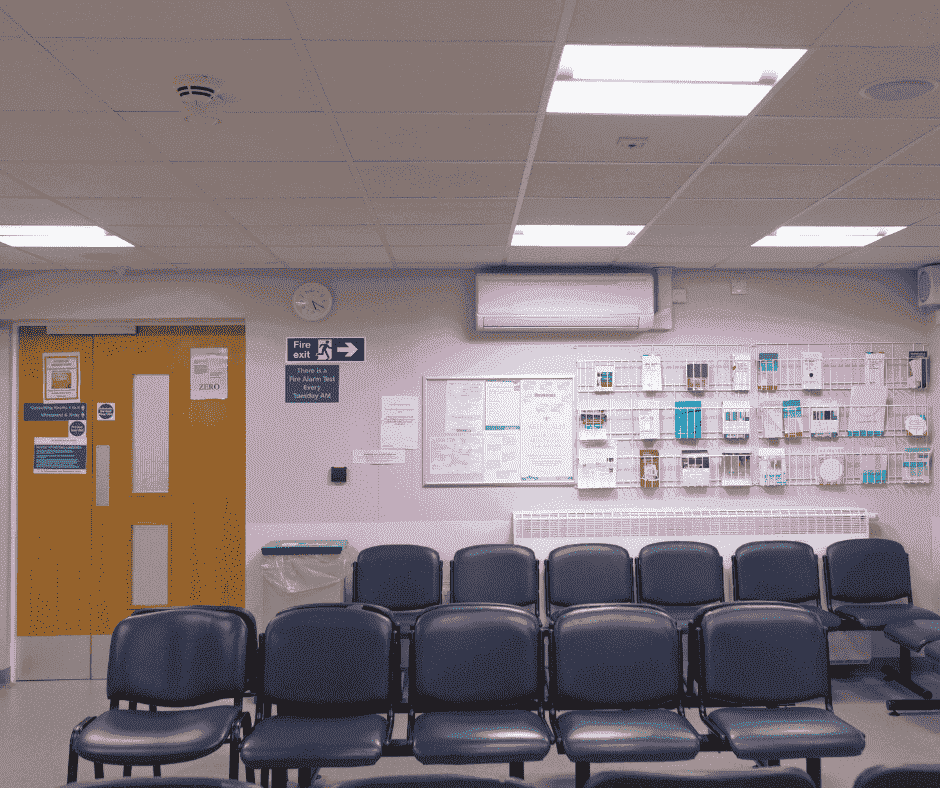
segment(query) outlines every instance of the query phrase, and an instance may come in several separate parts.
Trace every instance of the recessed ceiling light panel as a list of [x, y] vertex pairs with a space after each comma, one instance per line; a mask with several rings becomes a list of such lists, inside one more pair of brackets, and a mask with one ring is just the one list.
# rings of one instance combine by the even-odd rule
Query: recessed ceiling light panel
[[593, 225], [517, 225], [514, 231], [511, 246], [598, 247], [623, 247], [630, 243], [643, 226]]
[[96, 248], [115, 247], [134, 247], [130, 243], [109, 233], [103, 228], [96, 226], [8, 226], [0, 225], [0, 243], [15, 247], [92, 247]]
[[771, 246], [778, 247], [854, 247], [869, 245], [905, 227], [822, 226], [784, 226], [754, 243], [753, 247]]

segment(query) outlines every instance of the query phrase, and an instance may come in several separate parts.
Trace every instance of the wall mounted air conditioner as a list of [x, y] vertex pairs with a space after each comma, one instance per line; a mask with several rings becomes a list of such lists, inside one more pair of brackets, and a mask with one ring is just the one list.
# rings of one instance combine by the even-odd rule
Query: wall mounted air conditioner
[[918, 306], [922, 307], [929, 305], [940, 305], [940, 265], [934, 265], [919, 269], [917, 275], [917, 290]]
[[655, 306], [654, 278], [651, 273], [583, 274], [481, 274], [476, 275], [477, 303], [477, 330], [487, 332], [534, 332], [601, 331], [635, 332], [653, 329]]

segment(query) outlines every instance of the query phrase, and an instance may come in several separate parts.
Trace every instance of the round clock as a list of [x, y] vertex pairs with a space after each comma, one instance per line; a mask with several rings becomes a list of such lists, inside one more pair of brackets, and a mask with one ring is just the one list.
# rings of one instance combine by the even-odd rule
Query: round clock
[[313, 282], [300, 285], [293, 294], [293, 308], [298, 317], [307, 321], [318, 321], [329, 315], [332, 309], [333, 299], [331, 292], [323, 284]]

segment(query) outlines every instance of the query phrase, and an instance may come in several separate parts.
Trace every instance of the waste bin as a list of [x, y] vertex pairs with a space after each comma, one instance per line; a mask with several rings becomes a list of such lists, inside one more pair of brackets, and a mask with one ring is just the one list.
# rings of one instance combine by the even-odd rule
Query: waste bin
[[348, 545], [347, 540], [295, 540], [270, 542], [262, 547], [262, 564], [263, 606], [262, 619], [258, 622], [259, 632], [264, 630], [272, 618], [279, 612], [295, 605], [325, 602], [343, 602], [347, 578], [351, 578], [352, 566], [358, 553]]

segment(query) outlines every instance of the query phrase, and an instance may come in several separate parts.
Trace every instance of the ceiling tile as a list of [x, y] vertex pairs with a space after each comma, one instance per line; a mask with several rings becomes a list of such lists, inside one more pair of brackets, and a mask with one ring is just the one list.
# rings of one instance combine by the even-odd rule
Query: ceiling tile
[[411, 264], [456, 263], [473, 265], [499, 263], [503, 258], [507, 248], [503, 245], [497, 246], [392, 246], [392, 253], [399, 265]]
[[411, 260], [396, 264], [395, 269], [401, 271], [411, 269], [417, 269], [423, 271], [434, 270], [438, 269], [443, 270], [473, 270], [477, 265], [486, 264], [479, 261], [465, 262], [443, 262], [439, 260], [430, 260], [426, 262]]
[[891, 160], [891, 165], [940, 165], [940, 126], [937, 126], [933, 131], [913, 144], [903, 152]]
[[177, 198], [190, 199], [197, 196], [165, 166], [153, 164], [13, 163], [6, 163], [3, 168], [9, 173], [47, 195], [56, 198], [87, 198], [91, 197], [122, 198], [147, 197], [161, 199]]
[[646, 224], [665, 206], [668, 200], [664, 198], [653, 199], [635, 198], [614, 199], [592, 198], [567, 198], [563, 197], [543, 198], [527, 196], [524, 198], [518, 224]]
[[536, 263], [543, 262], [576, 263], [610, 263], [616, 260], [623, 251], [622, 247], [510, 247], [508, 251], [507, 262], [512, 263]]
[[472, 3], [442, 3], [438, 0], [409, 0], [392, 3], [377, 3], [373, 0], [319, 0], [313, 3], [291, 2], [291, 10], [302, 36], [307, 39], [377, 41], [542, 41], [553, 42], [563, 5], [562, 0], [477, 0]]
[[119, 114], [137, 133], [151, 142], [171, 161], [252, 161], [346, 161], [346, 153], [336, 141], [331, 123], [325, 113], [303, 112], [268, 113], [264, 112], [219, 114], [221, 123], [210, 127], [195, 125], [184, 120], [186, 112], [135, 112]]
[[12, 178], [0, 172], [0, 197], [36, 197], [37, 195], [35, 191], [27, 186], [19, 183]]
[[838, 194], [842, 198], [922, 198], [927, 199], [936, 198], [940, 192], [937, 187], [940, 182], [940, 165], [885, 165], [864, 176]]
[[51, 201], [37, 198], [30, 199], [16, 198], [0, 198], [0, 224], [11, 225], [86, 225], [90, 224], [89, 220], [78, 213], [61, 206]]
[[340, 263], [388, 264], [391, 262], [383, 246], [348, 246], [344, 247], [316, 246], [271, 246], [271, 250], [279, 259], [293, 266], [298, 263], [303, 266], [320, 267], [325, 264]]
[[95, 113], [79, 114], [63, 111], [39, 112], [0, 112], [0, 139], [4, 140], [0, 153], [1, 160], [120, 161], [150, 161], [161, 156], [152, 146], [141, 140], [137, 134], [118, 121], [112, 113]]
[[550, 197], [643, 198], [670, 197], [689, 177], [697, 168], [693, 165], [657, 164], [589, 164], [535, 163], [532, 167], [526, 190], [526, 197]]
[[880, 247], [871, 246], [852, 251], [830, 262], [829, 266], [861, 264], [898, 264], [913, 267], [936, 262], [940, 262], [940, 249], [933, 247]]
[[389, 225], [385, 227], [386, 236], [390, 245], [425, 246], [455, 246], [464, 244], [472, 246], [505, 245], [510, 240], [510, 225], [460, 225]]
[[896, 199], [844, 199], [840, 197], [825, 200], [815, 205], [799, 217], [798, 223], [802, 225], [817, 226], [906, 226], [925, 219], [940, 211], [940, 200]]
[[381, 198], [370, 201], [379, 222], [389, 224], [487, 224], [510, 223], [514, 212], [515, 199], [497, 199], [475, 198], [470, 199], [432, 198]]
[[287, 199], [239, 198], [220, 200], [218, 205], [238, 221], [244, 224], [289, 225], [324, 224], [366, 224], [373, 221], [365, 200], [361, 198], [310, 198]]
[[748, 246], [763, 237], [775, 228], [771, 226], [679, 226], [655, 224], [646, 228], [630, 246], [676, 246], [686, 244], [697, 246], [735, 247]]
[[940, 92], [934, 91], [912, 100], [880, 101], [859, 95], [862, 89], [871, 84], [929, 76], [936, 68], [937, 50], [926, 47], [823, 47], [812, 52], [779, 90], [774, 90], [760, 109], [759, 116], [886, 118], [940, 118]]
[[940, 14], [934, 3], [887, 3], [882, 0], [859, 0], [850, 3], [820, 38], [817, 45], [878, 46], [932, 46], [940, 37]]
[[115, 111], [178, 111], [184, 106], [177, 93], [174, 78], [181, 75], [206, 74], [223, 82], [217, 92], [227, 97], [222, 106], [229, 111], [257, 112], [306, 111], [323, 109], [313, 101], [306, 80], [306, 71], [292, 41], [135, 38], [43, 38], [39, 42], [100, 97]]
[[799, 165], [781, 165], [711, 164], [697, 174], [682, 194], [682, 198], [782, 198], [799, 199], [824, 197], [865, 171], [866, 167]]
[[818, 267], [822, 264], [817, 260], [775, 262], [767, 261], [754, 262], [746, 261], [737, 261], [730, 258], [715, 267], [719, 269], [737, 270], [744, 269], [750, 270], [773, 269], [781, 270], [790, 269], [810, 269]]
[[4, 0], [3, 8], [34, 37], [149, 38], [180, 35], [183, 29], [192, 34], [211, 31], [213, 38], [290, 38], [291, 28], [279, 22], [278, 14], [272, 12], [271, 4], [250, 0], [163, 0], [156, 4], [135, 4], [132, 14], [123, 0], [74, 0], [56, 9], [54, 13], [30, 0]]
[[4, 111], [43, 111], [58, 110], [76, 113], [97, 112], [107, 110], [106, 106], [87, 91], [75, 76], [66, 70], [37, 43], [27, 38], [0, 38], [0, 90]]
[[620, 261], [626, 263], [631, 262], [695, 267], [716, 265], [726, 258], [734, 249], [733, 247], [703, 246], [696, 247], [675, 245], [649, 246], [638, 246], [631, 244], [620, 255]]
[[254, 242], [239, 226], [172, 226], [168, 227], [148, 226], [112, 226], [108, 229], [114, 234], [137, 246], [157, 247], [206, 246], [225, 246], [248, 245]]
[[869, 118], [864, 120], [852, 118], [772, 118], [756, 117], [749, 120], [746, 125], [717, 156], [716, 163], [872, 165], [878, 163], [932, 128], [934, 124], [926, 120]]
[[835, 258], [844, 255], [848, 249], [847, 247], [827, 247], [805, 248], [775, 247], [748, 247], [734, 252], [726, 258], [725, 262], [747, 264], [805, 264], [809, 267]]
[[354, 159], [364, 161], [526, 161], [536, 115], [509, 115], [421, 114], [339, 113], [337, 120]]
[[151, 250], [135, 248], [94, 249], [84, 248], [39, 248], [30, 249], [38, 255], [49, 262], [66, 264], [77, 264], [87, 266], [108, 268], [119, 265], [138, 266], [156, 265], [161, 266], [166, 264], [164, 256], [158, 252]]
[[263, 226], [245, 225], [247, 229], [265, 245], [290, 246], [368, 246], [381, 245], [382, 241], [375, 227], [371, 225], [299, 226]]
[[297, 198], [310, 197], [361, 197], [361, 190], [353, 178], [348, 164], [344, 162], [265, 162], [261, 163], [245, 162], [215, 163], [204, 162], [200, 163], [173, 164], [168, 166], [188, 175], [208, 193], [221, 198], [254, 197], [274, 198], [279, 197]]
[[901, 246], [933, 246], [940, 247], [940, 226], [934, 225], [916, 225], [891, 234], [876, 242], [874, 248]]
[[567, 37], [568, 43], [669, 45], [805, 47], [810, 45], [845, 6], [845, 0], [796, 0], [783, 4], [770, 0], [712, 0], [706, 3], [689, 3], [685, 0], [658, 0], [654, 3], [628, 2], [621, 0], [579, 0]]
[[[539, 137], [535, 161], [625, 162], [630, 163], [663, 162], [703, 162], [740, 122], [740, 118], [589, 115], [547, 113]], [[631, 149], [627, 140], [640, 140], [643, 147]], [[622, 138], [626, 139], [622, 145], [617, 142]]]
[[671, 204], [657, 219], [657, 225], [686, 225], [753, 226], [769, 224], [778, 225], [784, 224], [793, 216], [812, 204], [812, 200], [758, 199], [680, 199]]
[[422, 164], [403, 163], [399, 164], [359, 164], [358, 168], [365, 188], [370, 197], [438, 197], [461, 198], [488, 197], [515, 197], [518, 192], [524, 165], [501, 163], [432, 163]]
[[276, 262], [275, 257], [268, 251], [258, 246], [248, 246], [234, 247], [151, 247], [146, 250], [162, 257], [172, 264], [183, 264], [196, 267], [200, 265], [216, 268], [224, 268], [228, 264], [265, 264]]
[[333, 111], [398, 112], [455, 112], [478, 113], [507, 112], [535, 112], [539, 106], [552, 49], [552, 45], [468, 43], [415, 43], [339, 41], [319, 41], [306, 44]]
[[230, 218], [211, 203], [177, 200], [155, 200], [142, 198], [119, 200], [100, 199], [63, 199], [61, 202], [88, 219], [103, 226], [112, 225], [226, 225], [231, 223]]
[[45, 262], [42, 258], [19, 249], [0, 243], [0, 267], [8, 267], [16, 265], [33, 266], [36, 264]]

